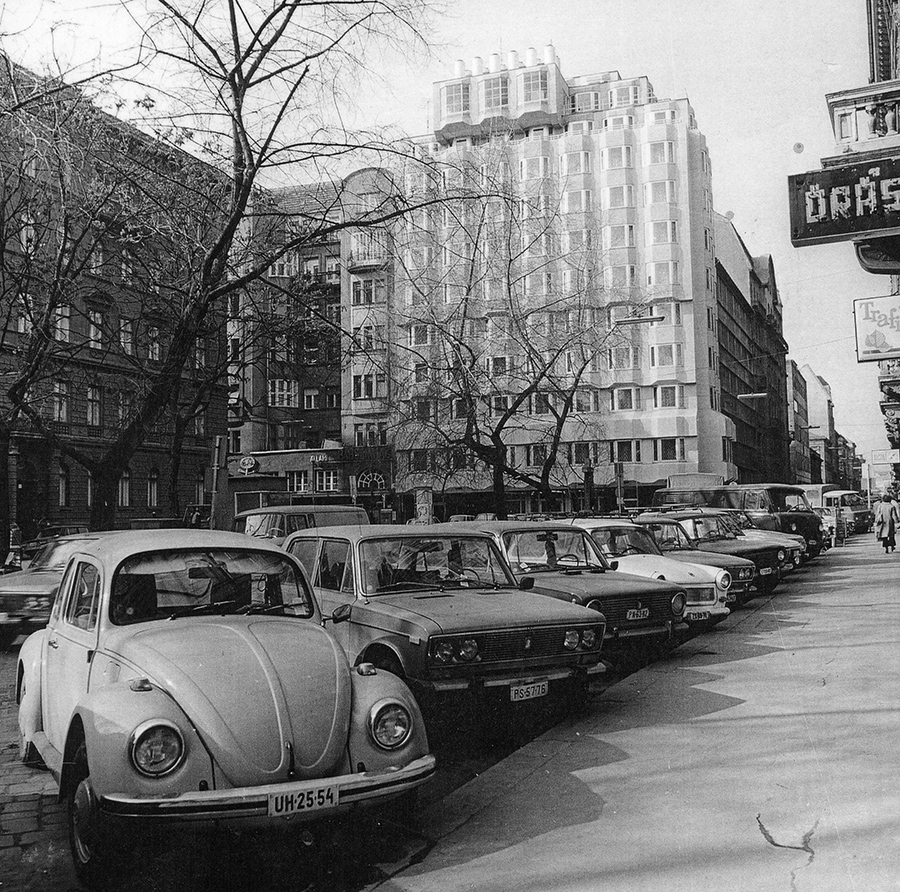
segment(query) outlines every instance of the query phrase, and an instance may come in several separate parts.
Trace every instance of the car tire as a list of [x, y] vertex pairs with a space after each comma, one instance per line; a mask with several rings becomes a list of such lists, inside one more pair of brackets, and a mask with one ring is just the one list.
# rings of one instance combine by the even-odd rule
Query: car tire
[[73, 771], [66, 800], [69, 843], [76, 874], [81, 882], [89, 889], [104, 889], [114, 884], [122, 865], [129, 860], [123, 846], [112, 840], [108, 823], [100, 812], [91, 783], [86, 745], [83, 741], [76, 750], [73, 762]]

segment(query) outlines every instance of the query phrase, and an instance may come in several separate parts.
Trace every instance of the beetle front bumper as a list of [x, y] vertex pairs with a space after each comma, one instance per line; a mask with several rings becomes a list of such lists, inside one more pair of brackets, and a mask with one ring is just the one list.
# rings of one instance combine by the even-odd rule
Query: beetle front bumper
[[[129, 797], [117, 794], [99, 795], [99, 808], [105, 814], [116, 819], [149, 821], [167, 824], [224, 821], [237, 826], [257, 826], [276, 825], [291, 820], [305, 822], [334, 815], [364, 803], [371, 804], [409, 791], [423, 783], [435, 773], [435, 756], [427, 755], [415, 760], [406, 766], [392, 771], [366, 772], [313, 780], [218, 790], [186, 792], [176, 797], [155, 799]], [[325, 786], [335, 787], [335, 804], [293, 811], [288, 814], [271, 814], [270, 796], [293, 797], [299, 800], [320, 790]]]

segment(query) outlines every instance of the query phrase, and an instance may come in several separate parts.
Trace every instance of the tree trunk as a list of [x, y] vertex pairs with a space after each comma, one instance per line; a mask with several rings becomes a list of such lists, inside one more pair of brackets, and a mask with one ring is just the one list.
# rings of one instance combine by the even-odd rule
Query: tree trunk
[[11, 438], [10, 429], [4, 424], [0, 426], [0, 563], [5, 562], [10, 540], [10, 524], [11, 520], [10, 509], [9, 464], [9, 453]]
[[105, 465], [101, 465], [93, 467], [92, 480], [92, 499], [90, 521], [90, 527], [92, 531], [110, 530], [115, 529], [116, 513], [118, 502], [119, 479], [121, 475], [121, 471]]
[[503, 447], [501, 446], [499, 451], [499, 455], [492, 464], [492, 485], [494, 500], [494, 506], [498, 519], [507, 520], [506, 494], [506, 485], [505, 475], [503, 467]]
[[176, 415], [169, 453], [168, 500], [170, 516], [175, 517], [182, 517], [182, 509], [178, 484], [180, 475], [182, 450], [186, 424]]

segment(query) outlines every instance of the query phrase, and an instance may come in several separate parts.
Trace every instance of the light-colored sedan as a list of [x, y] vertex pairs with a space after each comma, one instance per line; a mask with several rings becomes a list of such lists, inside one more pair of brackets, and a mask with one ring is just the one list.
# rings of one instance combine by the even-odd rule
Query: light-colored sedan
[[629, 574], [673, 582], [682, 587], [688, 597], [683, 620], [702, 628], [708, 628], [722, 621], [730, 612], [727, 606], [728, 593], [732, 582], [729, 571], [704, 565], [675, 561], [663, 555], [648, 529], [626, 520], [618, 518], [577, 518], [569, 521], [588, 532], [608, 560], [618, 562], [618, 569]]
[[435, 772], [422, 718], [411, 692], [397, 677], [368, 665], [351, 669], [338, 643], [322, 625], [320, 612], [299, 564], [276, 546], [231, 533], [192, 530], [127, 532], [87, 542], [69, 558], [47, 626], [29, 637], [20, 649], [16, 686], [21, 758], [28, 764], [44, 764], [59, 782], [60, 796], [66, 800], [72, 854], [79, 878], [93, 885], [126, 859], [115, 831], [149, 821], [157, 825], [282, 826], [289, 819], [302, 822], [382, 801], [415, 789]]

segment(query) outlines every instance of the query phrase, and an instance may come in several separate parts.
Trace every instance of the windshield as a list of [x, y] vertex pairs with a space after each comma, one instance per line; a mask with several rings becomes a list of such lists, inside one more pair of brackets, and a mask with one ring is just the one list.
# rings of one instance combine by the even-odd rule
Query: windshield
[[663, 552], [679, 550], [696, 550], [685, 531], [680, 524], [673, 522], [665, 523], [659, 522], [645, 522], [640, 523], [650, 530], [659, 549]]
[[787, 511], [794, 510], [811, 512], [812, 510], [804, 492], [797, 492], [790, 489], [770, 489], [769, 494], [775, 511]]
[[366, 540], [359, 545], [361, 566], [363, 570], [364, 590], [369, 595], [433, 589], [510, 586], [514, 584], [495, 546], [486, 538], [458, 536], [430, 536], [406, 537]]
[[660, 554], [658, 547], [651, 534], [641, 527], [607, 527], [592, 529], [591, 534], [594, 540], [600, 547], [605, 557], [610, 558], [615, 558], [638, 554]]
[[718, 518], [710, 516], [682, 519], [681, 522], [693, 539], [700, 541], [713, 541], [736, 538], [735, 534], [729, 532], [720, 525]]
[[62, 570], [72, 554], [84, 547], [84, 543], [92, 540], [86, 539], [79, 539], [75, 540], [53, 541], [44, 546], [36, 554], [29, 565], [29, 570]]
[[607, 564], [592, 543], [590, 537], [581, 530], [550, 530], [538, 528], [534, 530], [506, 532], [503, 536], [504, 551], [515, 573], [545, 572], [581, 568], [585, 569], [606, 568]]
[[722, 528], [732, 533], [736, 536], [744, 536], [743, 529], [752, 527], [752, 524], [746, 524], [742, 523], [741, 518], [735, 513], [730, 513], [717, 516]]
[[309, 592], [292, 562], [276, 554], [239, 549], [173, 550], [137, 555], [124, 561], [114, 576], [109, 610], [112, 623], [128, 624], [200, 613], [237, 613], [276, 612], [293, 616], [308, 617], [313, 616], [313, 603]]

